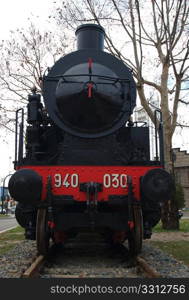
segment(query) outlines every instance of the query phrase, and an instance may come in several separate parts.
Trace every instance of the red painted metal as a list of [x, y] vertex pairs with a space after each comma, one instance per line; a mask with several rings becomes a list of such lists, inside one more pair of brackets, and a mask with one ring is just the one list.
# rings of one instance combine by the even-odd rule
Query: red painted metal
[[92, 83], [88, 83], [87, 85], [88, 89], [88, 98], [91, 98], [92, 97], [92, 93], [93, 85]]
[[132, 221], [128, 221], [128, 225], [131, 231], [134, 227], [134, 222]]
[[115, 244], [118, 243], [123, 243], [125, 240], [127, 236], [127, 232], [125, 231], [115, 231], [112, 237], [113, 241]]
[[63, 231], [55, 231], [53, 235], [54, 238], [54, 242], [58, 244], [59, 243], [64, 243], [66, 241], [67, 237], [66, 233]]
[[88, 64], [90, 70], [92, 68], [92, 64], [93, 62], [92, 58], [89, 58], [88, 60]]
[[56, 226], [54, 222], [50, 221], [48, 221], [48, 227], [52, 229], [56, 227], [54, 226]]
[[[97, 182], [103, 184], [103, 178], [105, 174], [124, 174], [128, 175], [132, 177], [133, 192], [137, 200], [140, 200], [140, 177], [144, 175], [148, 171], [155, 168], [159, 168], [159, 166], [96, 166], [24, 166], [23, 168], [28, 168], [36, 171], [42, 178], [43, 184], [42, 199], [44, 200], [46, 196], [47, 179], [50, 175], [52, 179], [52, 193], [55, 195], [72, 195], [76, 201], [86, 201], [86, 193], [79, 190], [79, 184], [86, 182]], [[55, 174], [61, 174], [63, 178], [67, 174], [79, 174], [79, 183], [77, 187], [65, 186], [55, 187]], [[125, 188], [121, 187], [116, 188], [112, 186], [107, 189], [104, 185], [102, 192], [99, 192], [97, 200], [102, 202], [108, 200], [109, 195], [123, 195], [128, 194], [128, 189], [126, 186]], [[68, 181], [70, 180], [68, 176]]]

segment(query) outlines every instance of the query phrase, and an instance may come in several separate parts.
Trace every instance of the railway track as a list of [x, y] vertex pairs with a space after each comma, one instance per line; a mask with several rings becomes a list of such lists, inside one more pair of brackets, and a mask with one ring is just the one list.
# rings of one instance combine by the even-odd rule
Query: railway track
[[93, 236], [88, 240], [84, 234], [84, 236], [77, 238], [66, 243], [64, 247], [58, 247], [52, 246], [49, 255], [46, 257], [41, 255], [37, 256], [33, 262], [25, 272], [20, 276], [23, 278], [37, 277], [42, 278], [101, 278], [108, 278], [157, 278], [162, 276], [150, 266], [146, 260], [139, 256], [131, 259], [128, 255], [128, 251], [126, 245], [121, 245], [114, 247], [109, 245], [102, 240]]
[[[161, 278], [161, 274], [157, 272], [154, 268], [149, 265], [147, 261], [139, 256], [138, 255], [136, 259], [137, 265], [137, 276], [135, 277], [140, 277], [140, 275], [141, 273], [145, 275], [145, 276], [142, 277], [151, 278]], [[21, 276], [22, 278], [26, 278], [41, 277], [40, 274], [40, 273], [44, 266], [46, 261], [44, 256], [40, 255], [33, 261], [33, 262], [29, 267]], [[63, 274], [49, 274], [51, 275], [50, 278], [84, 278], [84, 276], [80, 274], [81, 275], [75, 274], [65, 274], [61, 273]]]

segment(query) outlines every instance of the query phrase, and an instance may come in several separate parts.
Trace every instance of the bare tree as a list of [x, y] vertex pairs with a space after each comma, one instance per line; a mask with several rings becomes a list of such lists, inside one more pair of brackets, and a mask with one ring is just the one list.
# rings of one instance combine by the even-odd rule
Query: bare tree
[[[153, 110], [149, 104], [149, 91], [151, 90], [160, 98], [160, 105], [163, 117], [164, 129], [165, 155], [166, 166], [167, 170], [172, 171], [173, 166], [172, 159], [172, 139], [175, 129], [178, 124], [178, 108], [183, 102], [188, 103], [188, 100], [183, 100], [182, 83], [189, 78], [189, 2], [185, 0], [106, 0], [82, 0], [79, 5], [77, 1], [68, 1], [61, 1], [57, 2], [56, 17], [59, 23], [66, 24], [71, 30], [81, 23], [86, 22], [94, 22], [103, 26], [106, 28], [106, 42], [107, 48], [111, 53], [119, 58], [132, 69], [136, 81], [138, 93], [141, 103], [151, 119], [154, 122]], [[165, 219], [164, 226], [175, 228], [179, 227], [175, 217], [177, 211], [176, 204], [170, 201]]]
[[41, 92], [41, 80], [46, 69], [53, 64], [59, 57], [64, 55], [67, 48], [66, 40], [63, 33], [61, 37], [56, 33], [49, 31], [44, 31], [42, 32], [31, 22], [27, 28], [23, 28], [12, 31], [9, 39], [1, 41], [0, 50], [1, 55], [0, 72], [0, 85], [1, 89], [0, 96], [0, 111], [1, 109], [0, 125], [9, 130], [13, 130], [11, 126], [11, 120], [13, 120], [15, 110], [27, 102], [27, 96], [31, 91], [31, 89], [35, 86], [38, 92]]

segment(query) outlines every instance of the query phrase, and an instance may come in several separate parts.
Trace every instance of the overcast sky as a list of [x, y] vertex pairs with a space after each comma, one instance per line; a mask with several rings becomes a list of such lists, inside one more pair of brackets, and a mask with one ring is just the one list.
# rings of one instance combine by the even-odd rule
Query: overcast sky
[[[45, 26], [45, 20], [47, 20], [49, 15], [52, 11], [53, 5], [54, 0], [0, 0], [0, 40], [9, 38], [9, 31], [14, 30], [19, 27], [24, 27], [28, 21], [28, 18], [32, 18], [32, 20], [40, 26]], [[2, 138], [0, 135], [0, 180], [10, 172], [13, 171], [13, 166], [12, 162], [14, 159], [14, 134], [10, 134], [9, 136]]]
[[0, 3], [0, 38], [6, 38], [8, 35], [9, 30], [14, 30], [15, 28], [24, 26], [26, 24], [28, 17], [35, 16], [39, 16], [40, 21], [39, 24], [43, 24], [48, 17], [50, 13], [53, 6], [54, 1], [52, 0], [18, 0], [1, 0]]

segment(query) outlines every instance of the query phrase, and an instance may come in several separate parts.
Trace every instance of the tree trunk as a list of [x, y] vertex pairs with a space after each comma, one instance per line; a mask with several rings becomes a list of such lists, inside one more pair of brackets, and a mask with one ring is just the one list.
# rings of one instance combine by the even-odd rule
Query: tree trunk
[[169, 205], [169, 200], [167, 200], [163, 203], [161, 211], [161, 215], [162, 227], [164, 229], [167, 229], [168, 225], [167, 219], [168, 221], [169, 217], [169, 207], [168, 209]]
[[162, 227], [163, 229], [174, 230], [179, 230], [179, 224], [178, 209], [177, 205], [173, 198], [171, 200], [165, 201], [162, 207], [162, 216], [161, 214]]
[[[161, 220], [162, 220], [163, 229], [166, 229], [179, 230], [179, 226], [178, 211], [177, 199], [175, 197], [175, 188], [172, 194], [171, 199], [166, 199], [168, 200], [164, 202], [162, 206], [162, 216]], [[165, 154], [165, 167], [168, 172], [172, 175], [174, 183], [175, 185], [174, 170], [174, 164], [172, 156], [172, 144], [171, 142], [172, 138], [169, 130], [166, 131], [166, 125], [165, 128], [164, 134]]]
[[[164, 131], [164, 148], [165, 164], [165, 168], [169, 173], [173, 175], [173, 179], [174, 177], [174, 165], [172, 157], [172, 120], [171, 115], [169, 110], [168, 99], [168, 87], [167, 89], [168, 83], [169, 62], [165, 59], [164, 61], [161, 79], [161, 107], [163, 115]], [[174, 196], [175, 191], [173, 191], [171, 198], [164, 202], [162, 206], [162, 218], [161, 218], [164, 230], [165, 229], [179, 229], [178, 210], [175, 195]]]
[[[162, 206], [162, 215], [161, 222], [162, 220], [163, 229], [166, 229], [179, 230], [179, 226], [178, 211], [177, 199], [175, 197], [175, 188], [172, 193], [171, 198], [164, 202]], [[172, 156], [172, 149], [171, 144], [172, 146], [171, 140], [172, 138], [170, 134], [170, 130], [169, 129], [166, 133], [166, 127], [165, 130], [164, 134], [165, 152], [165, 167], [168, 172], [172, 175], [174, 183], [175, 185], [174, 170], [174, 164]]]
[[169, 217], [169, 221], [167, 225], [168, 225], [168, 229], [177, 230], [179, 230], [179, 222], [178, 211], [178, 207], [176, 201], [175, 202], [173, 196], [170, 202]]

